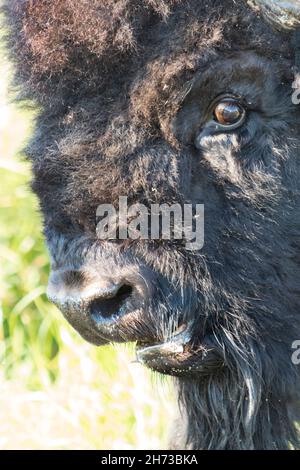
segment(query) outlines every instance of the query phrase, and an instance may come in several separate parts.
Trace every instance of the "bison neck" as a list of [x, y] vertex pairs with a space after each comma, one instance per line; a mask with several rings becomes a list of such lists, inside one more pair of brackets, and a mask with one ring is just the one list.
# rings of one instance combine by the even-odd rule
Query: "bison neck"
[[275, 390], [271, 390], [267, 395], [250, 377], [243, 382], [237, 380], [233, 381], [231, 373], [227, 372], [217, 377], [202, 379], [198, 381], [192, 380], [179, 381], [179, 397], [183, 412], [186, 417], [186, 426], [183, 438], [178, 439], [174, 447], [187, 448], [192, 450], [201, 449], [280, 449], [299, 448], [299, 438], [295, 424], [295, 418], [292, 412], [292, 404], [286, 399], [274, 396]]

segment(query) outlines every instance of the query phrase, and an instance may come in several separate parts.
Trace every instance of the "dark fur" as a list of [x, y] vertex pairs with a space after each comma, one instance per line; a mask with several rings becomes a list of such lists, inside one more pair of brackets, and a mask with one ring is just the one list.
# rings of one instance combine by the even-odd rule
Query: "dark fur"
[[[196, 346], [209, 334], [226, 366], [217, 372], [178, 379], [179, 395], [187, 422], [183, 446], [192, 449], [285, 449], [291, 445], [300, 447], [294, 422], [299, 400], [299, 368], [291, 363], [292, 342], [300, 338], [300, 268], [300, 167], [300, 108], [291, 103], [295, 51], [289, 34], [276, 31], [240, 0], [142, 0], [79, 0], [72, 2], [65, 0], [8, 0], [6, 8], [6, 24], [9, 30], [8, 47], [16, 67], [16, 85], [21, 87], [20, 100], [33, 100], [40, 109], [34, 138], [28, 150], [28, 157], [33, 163], [33, 187], [40, 199], [45, 221], [45, 229], [54, 265], [79, 266], [103, 259], [129, 269], [132, 263], [150, 267], [157, 275], [157, 292], [147, 314], [149, 318], [131, 326], [137, 335], [163, 337], [183, 316], [193, 320], [193, 341]], [[129, 195], [130, 200], [148, 203], [181, 201], [205, 202], [206, 212], [205, 247], [200, 253], [192, 253], [176, 242], [135, 242], [126, 247], [116, 244], [104, 245], [94, 239], [96, 207], [102, 202], [116, 202], [119, 195]], [[192, 138], [204, 110], [217, 95], [225, 91], [235, 91], [252, 99], [254, 107], [246, 124], [237, 132], [209, 137], [200, 151], [194, 148]]]

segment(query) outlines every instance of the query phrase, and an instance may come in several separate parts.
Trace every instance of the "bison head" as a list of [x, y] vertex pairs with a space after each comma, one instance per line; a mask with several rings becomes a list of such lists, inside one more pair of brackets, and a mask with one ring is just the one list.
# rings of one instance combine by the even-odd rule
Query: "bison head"
[[[297, 441], [290, 411], [298, 398], [299, 372], [291, 360], [292, 342], [300, 337], [299, 305], [300, 243], [299, 189], [300, 107], [291, 100], [299, 58], [299, 46], [293, 31], [299, 23], [299, 2], [223, 0], [135, 0], [21, 1], [7, 2], [6, 16], [10, 31], [8, 41], [12, 57], [16, 64], [16, 83], [21, 86], [21, 100], [35, 100], [39, 110], [34, 138], [26, 151], [33, 167], [33, 188], [39, 197], [45, 223], [45, 231], [52, 262], [49, 296], [84, 338], [97, 345], [113, 342], [136, 342], [138, 359], [154, 370], [178, 377], [179, 390], [187, 415], [186, 444], [191, 448], [284, 448]], [[185, 240], [148, 239], [102, 240], [96, 235], [97, 209], [102, 203], [118, 206], [119, 196], [126, 196], [129, 204], [143, 203], [147, 208], [154, 204], [203, 204], [205, 208], [205, 243], [201, 250], [188, 250]]]

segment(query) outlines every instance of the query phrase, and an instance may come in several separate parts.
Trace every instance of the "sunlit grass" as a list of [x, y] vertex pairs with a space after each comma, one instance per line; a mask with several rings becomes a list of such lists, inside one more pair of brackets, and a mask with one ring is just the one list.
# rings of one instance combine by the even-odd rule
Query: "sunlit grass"
[[16, 448], [31, 449], [49, 448], [54, 449], [88, 448], [109, 449], [142, 448], [161, 448], [166, 445], [167, 431], [173, 406], [172, 395], [167, 385], [153, 385], [148, 371], [138, 364], [133, 364], [134, 350], [123, 347], [107, 347], [98, 349], [87, 344], [74, 332], [54, 306], [48, 303], [45, 293], [49, 268], [49, 262], [41, 234], [42, 227], [36, 197], [29, 191], [30, 169], [19, 153], [31, 132], [31, 115], [27, 112], [18, 110], [7, 102], [6, 90], [8, 69], [6, 63], [0, 67], [0, 309], [1, 316], [0, 343], [1, 370], [0, 375], [0, 449]]

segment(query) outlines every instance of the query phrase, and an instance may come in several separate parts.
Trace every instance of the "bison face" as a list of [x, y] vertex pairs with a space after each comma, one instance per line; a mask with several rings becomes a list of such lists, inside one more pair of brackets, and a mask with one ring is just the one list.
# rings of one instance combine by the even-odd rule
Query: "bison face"
[[[166, 135], [160, 129], [154, 137], [146, 135], [142, 124], [144, 117], [133, 115], [145, 98], [153, 76], [135, 79], [127, 109], [106, 123], [105, 136], [85, 136], [89, 142], [82, 144], [83, 137], [78, 130], [78, 143], [72, 126], [58, 146], [67, 155], [56, 157], [53, 162], [59, 182], [55, 183], [49, 175], [49, 163], [42, 163], [36, 171], [35, 186], [44, 202], [46, 186], [55, 184], [55, 198], [51, 187], [52, 210], [46, 209], [46, 233], [52, 258], [53, 271], [50, 280], [49, 295], [84, 338], [96, 344], [132, 341], [137, 342], [137, 358], [153, 369], [167, 374], [195, 376], [216, 374], [225, 368], [236, 368], [239, 347], [247, 360], [260, 348], [265, 347], [271, 323], [273, 333], [267, 348], [282, 347], [278, 340], [289, 333], [290, 324], [279, 332], [275, 321], [285, 322], [281, 312], [285, 311], [287, 324], [299, 301], [295, 298], [298, 263], [295, 251], [297, 242], [292, 233], [295, 228], [295, 204], [298, 139], [296, 118], [298, 110], [293, 106], [290, 95], [290, 84], [277, 64], [255, 51], [236, 51], [227, 56], [206, 57], [192, 77], [184, 81], [180, 90], [176, 112], [169, 117]], [[142, 202], [148, 207], [154, 203], [204, 204], [205, 210], [205, 243], [201, 250], [189, 250], [183, 240], [154, 240], [102, 241], [95, 236], [97, 203], [110, 203], [116, 206], [119, 195], [126, 195], [132, 203]]]
[[[33, 170], [33, 189], [39, 197], [52, 264], [48, 295], [83, 337], [97, 345], [113, 342], [136, 342], [138, 360], [157, 371], [179, 377], [179, 397], [187, 414], [186, 447], [193, 449], [285, 449], [299, 444], [291, 410], [299, 408], [300, 373], [292, 360], [292, 345], [300, 336], [299, 308], [300, 190], [300, 106], [299, 1], [263, 0], [92, 0], [38, 0], [4, 0], [8, 30], [8, 46], [16, 66], [15, 80], [21, 91], [20, 100], [33, 100], [38, 109], [35, 133], [27, 151]], [[154, 236], [147, 223], [152, 207], [164, 205], [177, 207], [182, 214], [187, 206], [204, 208], [204, 242], [193, 244], [191, 236], [202, 212], [185, 226], [184, 237], [178, 237], [178, 224], [173, 217], [169, 237]], [[124, 196], [130, 208], [143, 205], [145, 211], [130, 213], [123, 218], [113, 212], [114, 228], [112, 237], [99, 237], [99, 224], [103, 227], [103, 207], [117, 208]], [[132, 222], [137, 233], [137, 220], [144, 221], [143, 237], [120, 237], [125, 225]]]
[[[167, 374], [198, 377], [234, 376], [242, 379], [251, 400], [251, 384], [264, 370], [266, 383], [278, 375], [279, 364], [289, 355], [292, 341], [300, 337], [299, 308], [299, 108], [292, 101], [293, 66], [295, 54], [289, 32], [279, 32], [242, 1], [116, 1], [71, 2], [54, 0], [50, 2], [11, 2], [17, 40], [11, 47], [18, 59], [17, 80], [23, 83], [24, 95], [35, 99], [41, 107], [35, 136], [28, 150], [34, 173], [33, 188], [40, 200], [45, 222], [45, 230], [52, 261], [49, 296], [83, 337], [97, 345], [113, 342], [137, 342], [137, 358], [151, 368]], [[185, 240], [148, 239], [104, 240], [96, 236], [97, 208], [104, 203], [118, 207], [119, 196], [127, 196], [129, 205], [141, 203], [149, 209], [152, 204], [205, 205], [205, 239], [203, 249], [189, 250]], [[271, 361], [275, 350], [280, 359], [276, 364]], [[286, 368], [294, 375], [292, 364], [285, 360]]]

